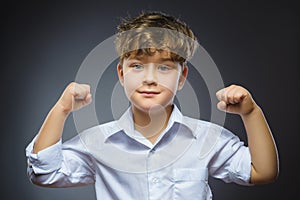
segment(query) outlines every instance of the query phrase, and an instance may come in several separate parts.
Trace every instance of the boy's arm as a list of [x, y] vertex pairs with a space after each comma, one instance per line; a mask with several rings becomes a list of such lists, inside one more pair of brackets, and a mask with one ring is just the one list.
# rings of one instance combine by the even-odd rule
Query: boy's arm
[[39, 132], [34, 144], [33, 151], [35, 154], [44, 149], [58, 142], [61, 138], [65, 122], [65, 121], [68, 116], [72, 111], [77, 110], [90, 103], [91, 101], [90, 87], [84, 84], [70, 83], [66, 88], [60, 98], [50, 111], [47, 116]]
[[276, 146], [271, 131], [269, 127], [262, 111], [258, 105], [254, 101], [249, 92], [245, 88], [236, 85], [232, 85], [217, 92], [216, 95], [219, 101], [220, 101], [217, 106], [221, 110], [231, 113], [239, 114], [243, 121], [247, 134], [248, 141], [248, 145], [250, 150], [252, 160], [251, 177], [250, 182], [254, 184], [261, 184], [271, 182], [277, 178], [278, 174], [278, 156]]

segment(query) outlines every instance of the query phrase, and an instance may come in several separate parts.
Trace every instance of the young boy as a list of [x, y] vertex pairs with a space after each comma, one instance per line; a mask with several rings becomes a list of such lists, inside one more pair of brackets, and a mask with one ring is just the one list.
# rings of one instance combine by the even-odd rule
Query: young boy
[[[183, 22], [169, 15], [159, 12], [148, 12], [123, 22], [119, 27], [119, 33], [116, 39], [116, 48], [120, 56], [120, 60], [117, 69], [119, 79], [131, 104], [128, 109], [119, 120], [114, 121], [94, 127], [84, 131], [72, 139], [62, 144], [61, 139], [65, 121], [70, 113], [89, 104], [92, 99], [89, 86], [85, 84], [71, 83], [67, 86], [60, 98], [50, 111], [38, 134], [25, 150], [28, 158], [28, 174], [31, 181], [38, 185], [48, 187], [67, 187], [91, 184], [95, 184], [97, 199], [209, 199], [213, 198], [207, 182], [209, 176], [244, 185], [262, 184], [274, 181], [278, 175], [278, 159], [276, 147], [271, 133], [262, 111], [245, 88], [237, 85], [232, 85], [221, 90], [216, 93], [219, 102], [217, 106], [220, 110], [240, 115], [244, 123], [248, 139], [248, 148], [240, 140], [228, 130], [210, 122], [191, 118], [182, 115], [180, 111], [173, 102], [176, 92], [182, 88], [188, 73], [187, 60], [191, 58], [196, 47], [193, 43], [196, 39], [191, 29]], [[199, 154], [202, 148], [208, 148], [205, 154]], [[179, 32], [178, 36], [171, 31]], [[186, 37], [179, 37], [182, 33]]]

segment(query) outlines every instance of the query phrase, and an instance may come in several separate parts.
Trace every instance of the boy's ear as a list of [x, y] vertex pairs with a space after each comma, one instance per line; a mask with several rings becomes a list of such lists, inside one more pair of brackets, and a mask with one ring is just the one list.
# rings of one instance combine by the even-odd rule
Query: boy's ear
[[188, 73], [188, 68], [186, 64], [183, 64], [183, 66], [181, 74], [179, 80], [178, 86], [178, 90], [181, 90], [182, 89], [187, 77]]
[[122, 86], [123, 86], [124, 80], [124, 76], [123, 69], [120, 63], [119, 63], [117, 67], [117, 71], [119, 80]]

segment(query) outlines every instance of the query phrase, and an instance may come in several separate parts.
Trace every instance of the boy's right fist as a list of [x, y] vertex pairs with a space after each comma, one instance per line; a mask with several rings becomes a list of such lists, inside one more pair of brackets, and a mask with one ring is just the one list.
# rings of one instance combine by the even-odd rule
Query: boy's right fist
[[73, 82], [66, 87], [63, 93], [57, 103], [57, 106], [60, 106], [63, 110], [64, 112], [68, 114], [73, 111], [77, 110], [87, 105], [92, 102], [92, 97], [90, 91], [90, 86], [86, 84], [80, 84]]

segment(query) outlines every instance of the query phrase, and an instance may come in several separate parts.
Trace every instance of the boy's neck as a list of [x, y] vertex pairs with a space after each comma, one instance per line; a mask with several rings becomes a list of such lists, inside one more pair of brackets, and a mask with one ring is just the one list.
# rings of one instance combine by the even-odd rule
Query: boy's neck
[[157, 139], [163, 131], [167, 126], [169, 119], [173, 109], [173, 105], [170, 105], [164, 108], [161, 107], [157, 109], [152, 109], [147, 112], [141, 110], [133, 106], [132, 109], [134, 125], [135, 130], [139, 131], [146, 138], [153, 144], [155, 143]]

